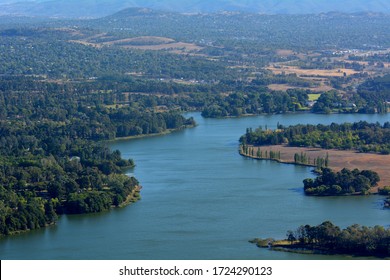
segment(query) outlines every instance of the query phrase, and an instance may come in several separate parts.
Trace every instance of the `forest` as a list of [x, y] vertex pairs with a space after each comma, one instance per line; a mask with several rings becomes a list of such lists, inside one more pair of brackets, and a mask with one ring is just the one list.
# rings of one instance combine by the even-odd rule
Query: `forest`
[[[324, 254], [344, 254], [356, 256], [372, 256], [382, 258], [386, 258], [390, 256], [390, 230], [380, 226], [368, 227], [355, 224], [343, 229], [333, 224], [328, 220], [316, 226], [303, 225], [294, 230], [289, 230], [286, 235], [287, 244], [278, 244], [279, 242], [271, 239], [266, 241], [271, 244], [272, 248], [283, 248], [293, 252], [308, 252]], [[259, 247], [263, 247], [264, 240], [258, 239], [253, 240]]]
[[195, 125], [193, 119], [185, 119], [180, 113], [171, 111], [158, 112], [145, 108], [142, 103], [125, 107], [109, 107], [110, 101], [105, 98], [105, 94], [96, 94], [79, 91], [77, 87], [38, 80], [27, 77], [0, 77], [0, 84], [0, 213], [0, 236], [38, 228], [55, 223], [57, 215], [65, 213], [72, 214], [99, 212], [123, 205], [139, 198], [140, 185], [136, 179], [123, 174], [124, 168], [133, 168], [134, 162], [130, 159], [122, 159], [120, 151], [110, 151], [104, 141], [121, 137], [159, 133]]
[[[320, 113], [345, 112], [379, 113], [388, 111], [389, 75], [385, 76], [387, 69], [385, 64], [378, 66], [378, 58], [370, 55], [377, 78], [360, 73], [346, 77], [333, 77], [323, 83], [320, 76], [312, 79], [293, 73], [273, 73], [267, 66], [283, 67], [277, 64], [303, 60], [302, 67], [316, 67], [325, 63], [339, 65], [332, 51], [357, 48], [361, 51], [384, 51], [390, 47], [389, 17], [377, 14], [369, 15], [324, 14], [320, 17], [312, 15], [259, 15], [247, 13], [192, 15], [135, 9], [129, 9], [101, 19], [67, 20], [0, 16], [0, 236], [38, 228], [55, 223], [58, 215], [99, 212], [137, 200], [139, 196], [140, 182], [123, 174], [135, 164], [131, 159], [122, 159], [119, 151], [110, 151], [104, 141], [120, 138], [163, 133], [196, 125], [194, 120], [183, 118], [182, 112], [195, 110], [210, 118], [305, 111]], [[288, 128], [280, 126], [277, 131], [261, 130], [249, 131], [241, 141], [247, 144], [283, 143], [371, 151], [386, 154], [390, 153], [389, 138], [389, 125], [359, 123], [327, 126], [300, 126]], [[346, 62], [346, 67], [362, 70], [357, 64], [366, 58], [351, 56], [352, 62]], [[318, 93], [318, 87], [324, 87], [315, 105], [308, 107], [309, 95]], [[314, 56], [322, 56], [318, 64], [306, 60]], [[275, 84], [282, 88], [273, 90], [271, 86]], [[347, 108], [352, 101], [356, 107]]]
[[386, 154], [390, 154], [390, 123], [387, 122], [382, 125], [378, 123], [369, 123], [365, 121], [361, 121], [356, 123], [347, 123], [339, 124], [333, 123], [330, 125], [296, 125], [285, 127], [279, 124], [276, 130], [263, 129], [262, 127], [254, 129], [247, 129], [247, 133], [240, 138], [241, 144], [259, 145], [273, 145], [286, 144], [290, 146], [301, 147], [320, 147], [326, 149], [355, 150], [362, 152], [372, 152]]
[[[303, 110], [319, 113], [344, 112], [379, 113], [388, 111], [388, 101], [389, 75], [377, 78], [368, 75], [369, 70], [380, 77], [389, 72], [386, 65], [370, 67], [386, 60], [386, 54], [376, 54], [390, 46], [390, 38], [386, 30], [389, 18], [382, 15], [370, 15], [324, 14], [320, 19], [312, 15], [279, 15], [271, 16], [242, 13], [232, 14], [188, 15], [149, 10], [129, 9], [108, 17], [91, 20], [38, 20], [22, 18], [0, 18], [0, 56], [0, 75], [5, 76], [25, 76], [54, 81], [85, 85], [84, 90], [90, 86], [114, 95], [105, 97], [120, 101], [123, 93], [147, 93], [158, 99], [171, 99], [167, 102], [184, 110], [193, 109], [202, 111], [204, 117], [225, 117], [252, 114], [293, 112]], [[285, 65], [295, 65], [305, 69], [353, 68], [361, 72], [342, 77], [333, 76], [322, 82], [323, 76], [309, 78], [299, 73], [275, 73], [269, 70], [270, 65], [281, 68]], [[336, 50], [350, 50], [354, 48], [375, 54], [366, 56], [349, 55], [346, 59], [334, 54]], [[313, 107], [308, 107], [309, 94], [320, 91], [321, 95]], [[271, 89], [274, 84], [283, 86], [288, 89]]]
[[357, 169], [351, 170], [344, 168], [339, 172], [335, 172], [328, 168], [322, 168], [319, 175], [314, 179], [308, 178], [303, 181], [304, 185], [304, 191], [306, 195], [327, 196], [335, 195], [358, 194], [368, 194], [370, 189], [376, 186], [380, 179], [379, 175], [375, 172], [370, 170], [363, 170], [361, 171]]

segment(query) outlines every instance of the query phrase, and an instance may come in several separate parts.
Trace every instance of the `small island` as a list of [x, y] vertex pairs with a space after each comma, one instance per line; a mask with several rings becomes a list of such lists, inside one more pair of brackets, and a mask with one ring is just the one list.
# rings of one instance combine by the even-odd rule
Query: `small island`
[[333, 225], [330, 221], [326, 221], [317, 226], [303, 225], [299, 227], [294, 231], [289, 230], [286, 235], [286, 239], [282, 240], [275, 240], [271, 238], [263, 239], [257, 238], [249, 242], [256, 244], [259, 248], [268, 248], [271, 250], [310, 254], [342, 254], [365, 257], [369, 257], [390, 258], [390, 229], [386, 229], [382, 226], [368, 227], [355, 224], [343, 229], [338, 228], [340, 227]]

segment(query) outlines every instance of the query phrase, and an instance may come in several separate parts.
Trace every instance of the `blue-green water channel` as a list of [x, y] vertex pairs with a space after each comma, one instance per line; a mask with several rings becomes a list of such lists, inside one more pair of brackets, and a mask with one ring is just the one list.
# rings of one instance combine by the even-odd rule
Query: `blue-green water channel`
[[186, 116], [194, 116], [199, 126], [162, 136], [113, 142], [110, 146], [121, 151], [124, 158], [133, 158], [138, 166], [128, 171], [128, 175], [135, 175], [142, 185], [142, 200], [125, 208], [94, 215], [62, 216], [56, 226], [32, 232], [0, 239], [0, 258], [5, 259], [338, 259], [347, 257], [334, 256], [304, 255], [269, 251], [250, 244], [248, 240], [257, 237], [284, 238], [287, 230], [294, 229], [303, 224], [316, 225], [328, 219], [342, 228], [355, 223], [369, 226], [378, 225], [390, 226], [390, 210], [383, 210], [383, 197], [377, 196], [355, 197], [306, 197], [302, 191], [302, 179], [312, 176], [310, 168], [242, 158], [238, 153], [238, 140], [248, 127], [266, 126], [274, 129], [278, 122], [284, 125], [311, 123], [352, 122], [362, 120], [382, 123], [390, 120], [390, 115], [324, 115], [302, 114], [262, 116], [233, 119], [204, 119], [197, 113], [191, 113]]

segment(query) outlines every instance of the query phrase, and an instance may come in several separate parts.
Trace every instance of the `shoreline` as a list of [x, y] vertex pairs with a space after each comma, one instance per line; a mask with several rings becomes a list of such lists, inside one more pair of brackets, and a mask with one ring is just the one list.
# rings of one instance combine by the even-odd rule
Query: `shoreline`
[[21, 230], [11, 232], [8, 234], [4, 234], [0, 235], [0, 239], [12, 236], [16, 236], [18, 235], [27, 233], [38, 230], [43, 230], [49, 227], [56, 226], [57, 224], [57, 220], [56, 222], [48, 223], [50, 224], [45, 224], [43, 227], [31, 229]]
[[[58, 218], [59, 218], [64, 215], [85, 215], [96, 214], [110, 211], [110, 210], [119, 208], [123, 208], [140, 200], [141, 199], [140, 192], [143, 186], [137, 185], [134, 189], [126, 198], [127, 199], [117, 206], [113, 205], [112, 204], [111, 209], [107, 209], [103, 211], [95, 213], [70, 214], [58, 214]], [[3, 238], [10, 236], [14, 236], [42, 229], [42, 230], [57, 225], [57, 221], [49, 224], [45, 224], [45, 226], [39, 228], [22, 230], [10, 232], [9, 234], [4, 235], [0, 235], [0, 239]]]
[[126, 200], [121, 203], [117, 206], [111, 207], [114, 208], [123, 208], [127, 206], [140, 200], [141, 199], [140, 192], [143, 186], [137, 185], [134, 189], [126, 198]]
[[316, 248], [315, 246], [309, 247], [305, 247], [301, 245], [296, 244], [292, 244], [287, 240], [275, 240], [270, 238], [264, 239], [255, 238], [255, 239], [247, 241], [250, 243], [255, 244], [258, 248], [267, 249], [272, 251], [281, 252], [293, 253], [297, 254], [318, 255], [336, 255], [345, 256], [366, 258], [381, 259], [390, 259], [386, 256], [372, 255], [358, 254], [348, 253], [344, 253], [336, 250], [334, 251], [324, 248]]
[[[316, 167], [316, 165], [311, 164], [297, 163], [299, 162], [290, 161], [274, 158], [259, 157], [251, 155], [248, 155], [244, 153], [243, 152], [240, 148], [239, 150], [239, 154], [244, 157], [259, 160], [265, 160], [274, 161], [283, 164], [295, 165], [299, 166], [312, 167]], [[255, 146], [250, 146], [253, 147], [257, 147]]]
[[162, 132], [158, 133], [143, 134], [130, 136], [120, 137], [116, 137], [112, 139], [106, 140], [103, 141], [105, 142], [110, 142], [123, 141], [135, 139], [139, 139], [153, 137], [167, 135], [176, 132], [184, 130], [188, 128], [193, 128], [197, 126], [198, 125], [188, 125], [179, 128], [173, 129], [168, 129]]
[[[196, 124], [194, 125], [186, 125], [176, 129], [168, 129], [160, 133], [124, 137], [120, 137], [108, 140], [105, 140], [101, 142], [112, 142], [116, 141], [133, 139], [151, 137], [164, 135], [183, 130], [187, 128], [192, 128], [197, 126]], [[96, 213], [108, 212], [113, 209], [118, 208], [123, 208], [140, 200], [141, 198], [140, 192], [143, 186], [137, 185], [127, 197], [124, 201], [117, 206], [113, 205], [108, 209]], [[48, 227], [54, 226], [58, 223], [54, 222], [53, 223], [47, 224], [39, 228], [22, 230], [14, 231], [4, 235], [0, 235], [0, 239], [9, 236], [13, 236], [26, 233], [40, 229], [44, 229]], [[125, 166], [121, 168], [122, 170], [121, 174], [128, 176], [123, 171], [124, 169], [133, 168], [137, 165], [134, 164], [133, 165]], [[94, 213], [83, 213], [81, 214], [57, 214], [59, 218], [63, 215], [81, 215], [96, 214]]]

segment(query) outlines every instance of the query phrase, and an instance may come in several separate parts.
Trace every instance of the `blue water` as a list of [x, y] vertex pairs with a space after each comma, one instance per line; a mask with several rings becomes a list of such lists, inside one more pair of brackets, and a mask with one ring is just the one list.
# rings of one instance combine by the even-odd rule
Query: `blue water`
[[16, 236], [7, 237], [0, 240], [0, 259], [285, 259], [338, 259], [347, 257], [291, 254], [260, 249], [247, 241], [256, 237], [284, 238], [287, 230], [294, 229], [303, 224], [318, 224], [328, 219], [342, 228], [355, 223], [369, 226], [378, 225], [390, 226], [390, 210], [383, 210], [383, 197], [377, 196], [355, 197], [306, 197], [302, 191], [302, 179], [312, 176], [310, 168], [242, 158], [238, 153], [238, 140], [248, 127], [266, 126], [274, 129], [278, 122], [284, 125], [311, 123], [352, 122], [362, 120], [382, 123], [390, 120], [390, 115], [324, 115], [302, 114], [260, 116], [235, 119], [203, 119], [199, 113], [190, 113], [198, 123], [197, 127], [162, 136], [114, 142], [110, 144], [113, 149], [120, 149], [124, 158], [133, 158], [138, 165], [127, 174], [135, 175], [143, 187], [140, 201], [125, 208], [93, 215], [62, 216], [56, 226]]

